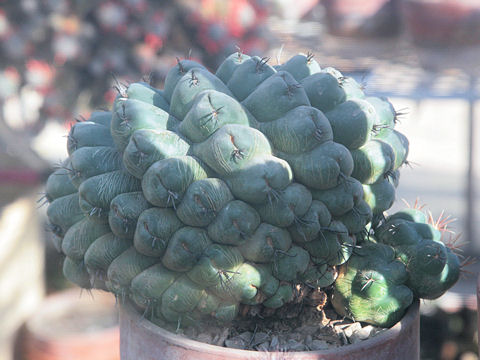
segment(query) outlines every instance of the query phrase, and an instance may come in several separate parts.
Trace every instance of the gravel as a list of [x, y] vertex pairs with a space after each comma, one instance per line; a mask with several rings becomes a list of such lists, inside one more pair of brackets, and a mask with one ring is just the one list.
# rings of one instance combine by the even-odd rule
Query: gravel
[[238, 349], [262, 351], [304, 351], [325, 350], [356, 343], [366, 340], [383, 331], [385, 329], [339, 317], [328, 305], [323, 310], [315, 307], [305, 306], [298, 312], [296, 317], [269, 317], [261, 318], [258, 314], [254, 317], [236, 321], [226, 326], [219, 326], [213, 323], [202, 323], [198, 328], [192, 327], [180, 331], [179, 334], [198, 341], [215, 345]]

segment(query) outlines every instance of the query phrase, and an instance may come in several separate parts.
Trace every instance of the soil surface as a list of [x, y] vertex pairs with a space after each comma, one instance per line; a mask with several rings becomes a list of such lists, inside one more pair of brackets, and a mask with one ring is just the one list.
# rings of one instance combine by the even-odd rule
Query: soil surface
[[158, 323], [158, 325], [170, 331], [197, 341], [214, 345], [246, 350], [269, 351], [302, 351], [325, 350], [359, 342], [375, 336], [386, 329], [354, 321], [340, 317], [326, 300], [325, 294], [324, 304], [313, 306], [307, 302], [284, 307], [270, 314], [262, 307], [242, 306], [240, 319], [223, 326], [213, 322], [203, 322], [199, 325], [177, 330], [169, 324]]

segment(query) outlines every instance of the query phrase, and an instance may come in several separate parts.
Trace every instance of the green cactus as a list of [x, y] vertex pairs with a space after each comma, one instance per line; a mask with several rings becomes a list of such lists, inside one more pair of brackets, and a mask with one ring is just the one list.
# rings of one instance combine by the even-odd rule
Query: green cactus
[[444, 228], [437, 228], [429, 222], [425, 214], [415, 208], [408, 211], [399, 212], [386, 219], [385, 223], [376, 229], [376, 235], [379, 241], [393, 247], [397, 256], [405, 266], [408, 274], [406, 285], [410, 288], [416, 297], [430, 299], [438, 298], [458, 280], [460, 272], [460, 264], [457, 256], [442, 242]]
[[49, 176], [46, 182], [45, 191], [45, 197], [48, 202], [51, 202], [56, 199], [64, 196], [72, 194], [77, 192], [76, 188], [71, 181], [69, 176], [71, 171], [70, 164], [70, 159], [68, 158], [62, 165], [51, 174]]
[[276, 70], [268, 64], [268, 58], [259, 58], [258, 56], [254, 56], [243, 61], [234, 71], [226, 84], [237, 100], [241, 102], [249, 95], [265, 80], [276, 73]]
[[107, 276], [107, 272], [110, 265], [116, 258], [131, 246], [131, 240], [123, 238], [116, 237], [113, 233], [109, 232], [97, 238], [88, 248], [84, 256], [84, 261], [87, 271], [92, 282], [102, 284], [101, 288], [107, 290], [105, 283], [108, 279]]
[[232, 54], [223, 61], [218, 68], [215, 75], [226, 84], [230, 79], [236, 68], [246, 60], [250, 59], [250, 56], [242, 53], [240, 51]]
[[172, 157], [158, 161], [151, 165], [142, 178], [142, 189], [145, 197], [153, 205], [161, 207], [174, 207], [181, 202], [185, 192], [190, 185], [194, 182], [208, 177], [209, 171], [204, 164], [200, 162], [197, 158], [190, 156], [182, 156], [178, 157]]
[[346, 100], [346, 94], [341, 81], [338, 79], [343, 75], [332, 74], [327, 68], [322, 71], [308, 76], [301, 80], [301, 83], [305, 90], [312, 106], [324, 112], [328, 112]]
[[274, 148], [282, 152], [290, 154], [300, 154], [311, 150], [323, 143], [333, 140], [333, 134], [329, 122], [322, 112], [310, 106], [298, 106], [287, 112], [282, 116], [273, 121], [258, 123], [257, 127], [271, 142]]
[[372, 184], [364, 184], [363, 187], [364, 199], [368, 204], [372, 210], [373, 215], [381, 214], [385, 211], [389, 209], [393, 204], [395, 199], [395, 186], [392, 182], [390, 177], [385, 178], [381, 178], [376, 182]]
[[[340, 314], [386, 326], [400, 318], [414, 296], [436, 297], [452, 285], [458, 274], [458, 259], [438, 242], [439, 234], [418, 215], [395, 215], [382, 222], [382, 213], [392, 205], [398, 180], [398, 170], [406, 161], [409, 141], [395, 129], [395, 111], [387, 99], [366, 97], [360, 85], [333, 68], [321, 68], [311, 54], [294, 56], [284, 64], [272, 67], [267, 59], [236, 53], [228, 57], [214, 74], [193, 60], [181, 60], [168, 72], [163, 91], [141, 82], [119, 87], [111, 112], [94, 112], [89, 120], [76, 124], [70, 131], [67, 146], [69, 157], [47, 180], [46, 197], [50, 204], [47, 212], [58, 248], [65, 254], [64, 271], [67, 278], [83, 287], [112, 291], [121, 302], [128, 298], [153, 322], [168, 321], [184, 327], [209, 316], [222, 322], [234, 319], [242, 306], [258, 306], [270, 313], [293, 301], [295, 287], [323, 288], [335, 284], [333, 303]], [[380, 244], [365, 240], [367, 229], [374, 235]], [[401, 231], [394, 235], [386, 229], [398, 224]], [[428, 267], [425, 259], [435, 258]]]
[[174, 156], [185, 156], [189, 151], [190, 145], [183, 139], [174, 132], [166, 130], [160, 131], [152, 129], [141, 129], [134, 132], [130, 138], [129, 142], [123, 154], [123, 162], [128, 172], [135, 177], [141, 179], [150, 166], [157, 161]]
[[300, 81], [305, 78], [321, 71], [320, 66], [314, 58], [313, 52], [306, 54], [300, 54], [296, 55], [291, 58], [285, 63], [281, 65], [277, 69], [277, 71], [285, 71], [289, 73], [298, 81]]
[[394, 169], [395, 159], [395, 155], [391, 146], [385, 142], [373, 139], [361, 147], [352, 151], [352, 155], [354, 163], [354, 169], [352, 176], [364, 184], [372, 184], [385, 177], [385, 174], [391, 173]]
[[81, 183], [78, 190], [80, 207], [87, 217], [107, 218], [111, 201], [118, 195], [127, 192], [140, 191], [141, 189], [140, 181], [122, 170], [118, 170], [94, 176]]
[[84, 218], [83, 213], [80, 208], [79, 203], [78, 193], [76, 192], [71, 194], [59, 197], [51, 201], [50, 205], [47, 210], [47, 215], [56, 235], [63, 237], [69, 228], [76, 223]]
[[129, 85], [121, 95], [121, 96], [126, 98], [138, 100], [155, 106], [168, 112], [169, 110], [169, 103], [166, 99], [163, 91], [152, 87], [149, 84], [142, 82], [138, 83], [133, 83]]
[[117, 237], [122, 238], [132, 239], [134, 235], [138, 219], [141, 214], [151, 206], [147, 201], [141, 191], [136, 192], [122, 193], [113, 198], [110, 204], [110, 209], [108, 217], [109, 226], [111, 230]]
[[407, 278], [407, 273], [404, 265], [396, 259], [394, 250], [387, 245], [374, 243], [369, 241], [363, 244], [339, 271], [339, 275], [335, 283], [332, 303], [336, 311], [342, 315], [358, 321], [364, 321], [378, 326], [389, 327], [399, 321], [408, 307], [413, 302], [413, 292], [404, 284]]
[[335, 141], [345, 146], [350, 150], [354, 150], [359, 148], [366, 144], [371, 138], [373, 127], [377, 116], [374, 107], [366, 101], [358, 98], [354, 98], [340, 104], [333, 109], [326, 113], [332, 127]]
[[442, 295], [458, 280], [460, 272], [460, 264], [457, 256], [442, 241], [443, 232], [447, 231], [445, 227], [436, 228], [434, 224], [428, 223], [429, 219], [426, 214], [417, 209], [409, 208], [391, 215], [374, 230], [376, 242], [371, 239], [363, 242], [346, 264], [340, 268], [340, 274], [335, 283], [332, 302], [337, 312], [359, 321], [366, 321], [381, 326], [390, 327], [398, 321], [414, 298], [435, 299]]
[[162, 256], [172, 235], [183, 226], [183, 224], [172, 209], [153, 207], [145, 210], [139, 215], [133, 238], [135, 248], [139, 252], [147, 256], [158, 257]]
[[71, 154], [69, 168], [70, 169], [69, 174], [71, 182], [78, 188], [84, 181], [91, 177], [113, 171], [120, 170], [123, 166], [121, 153], [116, 150], [115, 148], [106, 146], [96, 146], [92, 147], [83, 147], [78, 149]]
[[90, 121], [87, 121], [78, 123], [71, 127], [67, 139], [67, 149], [69, 156], [78, 149], [85, 147], [108, 146], [113, 146], [113, 140], [110, 134], [110, 128], [101, 124]]

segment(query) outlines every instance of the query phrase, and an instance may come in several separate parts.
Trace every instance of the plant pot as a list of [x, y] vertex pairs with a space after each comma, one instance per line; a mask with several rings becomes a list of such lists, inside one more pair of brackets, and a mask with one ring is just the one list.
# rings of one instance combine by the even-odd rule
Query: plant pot
[[85, 290], [81, 296], [80, 289], [76, 288], [49, 296], [39, 307], [37, 312], [26, 322], [21, 349], [24, 359], [29, 360], [115, 360], [119, 359], [119, 331], [114, 296], [108, 293], [93, 290], [91, 297]]
[[[16, 184], [11, 186], [0, 185], [0, 241], [1, 245], [0, 256], [0, 359], [9, 360], [14, 358], [14, 346], [18, 331], [22, 325], [34, 312], [44, 296], [45, 289], [43, 276], [44, 272], [44, 246], [42, 236], [42, 230], [38, 216], [37, 203], [39, 189], [34, 187]], [[3, 158], [0, 154], [0, 164]]]
[[406, 30], [416, 44], [429, 46], [458, 45], [480, 43], [480, 3], [476, 0], [403, 0], [402, 8]]
[[398, 9], [397, 0], [370, 0], [366, 1], [352, 0], [323, 0], [326, 14], [326, 21], [329, 32], [335, 35], [348, 36], [381, 37], [392, 36], [398, 34], [400, 29], [400, 18], [398, 14]]
[[[480, 275], [479, 273], [477, 280], [477, 328], [478, 344], [480, 344], [480, 302]], [[480, 354], [480, 345], [479, 347], [479, 356]]]
[[327, 360], [352, 360], [373, 359], [380, 360], [384, 359], [393, 360], [407, 359], [412, 360], [419, 359], [419, 303], [417, 300], [408, 310], [403, 319], [393, 327], [370, 339], [354, 344], [330, 350], [303, 352], [262, 352], [234, 349], [210, 345], [184, 338], [169, 332], [157, 326], [144, 318], [128, 303], [123, 305], [120, 310], [120, 351], [122, 360], [141, 360], [154, 359], [185, 360], [189, 359], [202, 360], [217, 360], [230, 359], [234, 360], [275, 359], [308, 360], [318, 359]]

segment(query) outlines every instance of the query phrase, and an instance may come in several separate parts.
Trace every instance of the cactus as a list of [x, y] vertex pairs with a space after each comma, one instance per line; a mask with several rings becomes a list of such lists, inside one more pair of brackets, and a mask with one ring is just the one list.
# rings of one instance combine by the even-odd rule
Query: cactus
[[447, 229], [439, 222], [435, 223], [424, 213], [418, 209], [410, 208], [398, 212], [390, 216], [374, 230], [375, 238], [368, 239], [362, 245], [339, 270], [339, 276], [335, 282], [332, 302], [336, 311], [355, 320], [368, 322], [381, 326], [389, 327], [396, 323], [401, 317], [414, 298], [434, 299], [440, 297], [458, 280], [461, 266], [457, 256], [442, 240]]
[[446, 231], [445, 227], [434, 222], [418, 209], [408, 209], [394, 214], [387, 218], [385, 222], [376, 229], [376, 236], [379, 241], [392, 247], [395, 251], [397, 258], [405, 265], [408, 275], [406, 284], [417, 298], [433, 299], [440, 296], [458, 280], [460, 272], [460, 266], [458, 258], [448, 246], [442, 241]]
[[413, 301], [412, 291], [404, 284], [407, 277], [405, 266], [395, 258], [395, 251], [389, 246], [369, 241], [365, 243], [355, 253], [344, 266], [339, 269], [339, 275], [335, 283], [335, 289], [332, 299], [332, 304], [338, 313], [358, 321], [363, 321], [382, 326], [391, 326], [401, 319], [406, 309]]
[[[214, 75], [193, 60], [180, 60], [168, 73], [163, 91], [142, 82], [120, 87], [111, 112], [94, 113], [90, 120], [74, 125], [68, 139], [69, 159], [47, 181], [48, 216], [56, 235], [58, 248], [66, 255], [64, 271], [67, 278], [83, 287], [95, 287], [113, 292], [121, 302], [128, 298], [154, 321], [161, 320], [186, 326], [206, 317], [227, 321], [234, 319], [242, 306], [258, 306], [270, 314], [293, 301], [295, 288], [325, 288], [335, 283], [334, 305], [339, 313], [358, 319], [388, 326], [399, 319], [414, 296], [437, 297], [457, 279], [458, 262], [452, 253], [438, 242], [439, 234], [429, 225], [397, 214], [382, 222], [382, 215], [393, 203], [399, 168], [407, 160], [408, 140], [395, 129], [395, 111], [387, 99], [366, 97], [358, 83], [332, 68], [321, 69], [311, 54], [295, 56], [283, 65], [271, 67], [266, 59], [237, 53], [228, 57]], [[367, 229], [375, 233], [378, 244], [364, 239]], [[438, 257], [429, 268], [424, 262], [426, 257]], [[403, 230], [395, 235], [390, 228], [398, 226]]]

